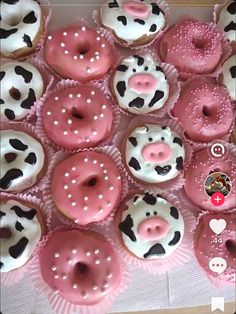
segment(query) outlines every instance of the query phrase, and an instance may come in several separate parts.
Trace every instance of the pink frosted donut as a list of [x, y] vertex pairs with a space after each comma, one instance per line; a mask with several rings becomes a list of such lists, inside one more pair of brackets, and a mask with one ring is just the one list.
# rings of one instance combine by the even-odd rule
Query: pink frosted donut
[[[236, 217], [235, 213], [233, 214], [211, 213], [213, 214], [207, 214], [202, 216], [197, 227], [195, 231], [194, 240], [194, 247], [196, 256], [198, 261], [200, 265], [209, 275], [218, 280], [218, 279], [229, 283], [235, 283], [236, 279], [236, 271], [235, 267], [236, 261]], [[227, 265], [225, 270], [221, 272], [215, 272], [214, 269], [217, 270], [218, 266], [216, 265], [222, 263], [222, 259], [226, 260]]]
[[121, 268], [117, 257], [110, 244], [95, 233], [89, 232], [81, 232], [77, 229], [71, 230], [62, 230], [54, 232], [50, 237], [40, 254], [40, 263], [41, 273], [44, 280], [48, 285], [52, 289], [68, 302], [79, 305], [91, 305], [98, 304], [119, 286], [121, 279]]
[[51, 186], [52, 196], [59, 210], [63, 212], [68, 217], [80, 225], [85, 225], [93, 222], [97, 222], [105, 219], [118, 204], [120, 200], [121, 196], [122, 183], [120, 174], [118, 169], [112, 160], [104, 154], [91, 151], [84, 151], [71, 156], [56, 166], [53, 174]]
[[163, 37], [160, 42], [160, 51], [161, 57], [165, 62], [173, 64], [179, 71], [197, 74], [211, 73], [219, 62], [222, 54], [222, 46], [220, 33], [208, 23], [189, 18], [181, 20], [174, 25]]
[[92, 86], [79, 85], [75, 87], [70, 87], [54, 93], [47, 98], [42, 108], [42, 117], [44, 128], [49, 138], [59, 146], [68, 149], [76, 149], [92, 147], [97, 145], [102, 141], [110, 136], [112, 129], [113, 115], [111, 105], [103, 93], [99, 89]]
[[[200, 151], [195, 153], [192, 158], [191, 163], [185, 171], [185, 183], [184, 188], [187, 195], [191, 200], [194, 203], [202, 209], [209, 210], [218, 211], [229, 210], [235, 207], [236, 191], [235, 192], [236, 182], [235, 171], [236, 157], [232, 155], [229, 151], [225, 153], [221, 158], [213, 157], [208, 149], [204, 149]], [[220, 206], [216, 206], [211, 203], [211, 198], [206, 193], [204, 189], [204, 184], [207, 177], [214, 172], [222, 172], [230, 178], [232, 183], [232, 187], [230, 192], [225, 198], [224, 203]], [[225, 147], [227, 151], [227, 146], [225, 146]]]
[[186, 134], [191, 140], [201, 142], [208, 142], [215, 139], [220, 138], [227, 134], [233, 122], [233, 107], [225, 87], [219, 86], [215, 81], [202, 77], [204, 78], [196, 78], [187, 82], [183, 87], [181, 91], [180, 97], [173, 110], [173, 115], [179, 119], [182, 124]]
[[77, 80], [81, 82], [87, 82], [91, 80], [100, 79], [107, 73], [113, 64], [114, 60], [114, 55], [112, 47], [106, 39], [96, 30], [83, 26], [67, 26], [51, 33], [48, 37], [45, 46], [45, 59], [52, 69], [64, 78], [67, 78]]

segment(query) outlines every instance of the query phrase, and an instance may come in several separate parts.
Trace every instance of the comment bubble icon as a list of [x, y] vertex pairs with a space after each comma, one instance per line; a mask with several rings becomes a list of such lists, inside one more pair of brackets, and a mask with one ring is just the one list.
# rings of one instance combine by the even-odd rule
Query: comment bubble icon
[[209, 267], [211, 271], [217, 273], [218, 275], [224, 272], [227, 267], [227, 263], [226, 260], [220, 257], [216, 257], [212, 258], [209, 262]]

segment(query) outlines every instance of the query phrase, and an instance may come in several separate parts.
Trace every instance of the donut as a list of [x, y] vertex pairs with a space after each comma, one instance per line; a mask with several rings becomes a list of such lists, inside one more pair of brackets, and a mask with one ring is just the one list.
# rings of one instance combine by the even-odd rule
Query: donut
[[232, 144], [236, 145], [236, 118], [234, 122], [234, 127], [231, 133], [230, 138], [230, 143], [234, 143]]
[[156, 184], [170, 180], [178, 176], [183, 169], [185, 156], [185, 151], [183, 143], [178, 134], [166, 126], [151, 124], [147, 124], [145, 125], [141, 125], [132, 130], [125, 138], [122, 147], [124, 162], [130, 174], [139, 181], [149, 184]]
[[132, 47], [142, 45], [147, 43], [153, 40], [157, 35], [165, 26], [165, 14], [159, 6], [154, 2], [148, 0], [138, 1], [112, 0], [108, 0], [101, 8], [100, 13], [100, 17], [101, 23], [104, 27], [112, 32], [117, 40], [119, 44]]
[[236, 101], [236, 54], [234, 54], [224, 62], [222, 69], [222, 72], [220, 76], [220, 80], [227, 89], [230, 96], [233, 101]]
[[29, 54], [35, 50], [40, 40], [44, 30], [44, 19], [42, 10], [40, 5], [38, 1], [32, 0], [2, 0], [0, 4], [1, 17], [0, 26], [0, 38], [1, 42], [0, 51], [3, 56], [13, 58], [18, 58]]
[[42, 96], [44, 89], [44, 84], [43, 79], [40, 73], [36, 67], [26, 62], [10, 62], [1, 66], [0, 78], [1, 82], [1, 97], [0, 101], [1, 105], [1, 120], [14, 121], [22, 120], [27, 116], [35, 102], [37, 100]]
[[175, 105], [172, 114], [177, 118], [178, 118], [182, 125], [188, 138], [194, 141], [201, 142], [207, 142], [224, 137], [229, 131], [233, 122], [233, 106], [226, 90], [223, 86], [219, 86], [215, 81], [204, 77], [200, 78], [195, 78], [189, 81], [182, 87], [179, 99]]
[[34, 185], [39, 179], [43, 174], [44, 169], [45, 165], [45, 157], [44, 150], [40, 142], [31, 136], [24, 132], [9, 129], [0, 131], [1, 145], [1, 158], [0, 181], [0, 190], [7, 192], [20, 192]]
[[[235, 190], [236, 184], [235, 171], [236, 157], [231, 154], [228, 150], [228, 146], [222, 144], [225, 148], [225, 154], [219, 158], [220, 157], [214, 157], [211, 152], [207, 149], [203, 149], [199, 151], [194, 153], [190, 164], [185, 170], [185, 183], [184, 188], [187, 195], [190, 200], [202, 209], [206, 210], [219, 211], [226, 211], [231, 209], [235, 207], [236, 192]], [[211, 201], [211, 197], [206, 194], [205, 189], [205, 182], [208, 176], [214, 172], [220, 172], [224, 174], [229, 177], [232, 183], [232, 187], [230, 193], [226, 196], [222, 205], [218, 206], [213, 205]], [[219, 155], [221, 148], [215, 147], [214, 150], [214, 154], [218, 152]]]
[[1, 223], [0, 230], [0, 247], [1, 255], [0, 268], [3, 273], [11, 271], [21, 267], [29, 261], [36, 247], [39, 242], [44, 231], [43, 221], [41, 215], [37, 206], [12, 199], [10, 199], [1, 201], [0, 218]]
[[54, 232], [47, 241], [39, 256], [40, 269], [43, 279], [52, 290], [70, 303], [89, 306], [97, 304], [101, 302], [119, 286], [121, 279], [121, 267], [118, 259], [111, 245], [97, 234], [90, 232], [82, 232], [77, 229], [63, 230]]
[[149, 260], [165, 258], [173, 253], [181, 243], [184, 232], [184, 220], [179, 210], [166, 200], [163, 198], [146, 192], [127, 197], [121, 205], [118, 211], [118, 219], [117, 217], [120, 238], [123, 246], [129, 253], [136, 257], [147, 261]]
[[217, 24], [218, 25], [220, 29], [224, 30], [229, 41], [231, 42], [236, 41], [236, 5], [235, 1], [229, 1], [222, 9], [219, 15], [219, 18]]
[[191, 19], [182, 19], [175, 24], [162, 38], [157, 47], [160, 51], [161, 58], [164, 62], [172, 64], [181, 72], [186, 72], [190, 74], [203, 74], [210, 73], [217, 67], [222, 55], [221, 33], [214, 28], [209, 23], [189, 18]]
[[150, 55], [135, 55], [124, 58], [117, 68], [111, 81], [111, 89], [120, 107], [129, 112], [135, 114], [145, 114], [153, 111], [162, 108], [167, 100], [169, 95], [169, 86], [164, 72], [159, 63], [154, 60]]
[[[53, 199], [58, 209], [66, 216], [73, 220], [80, 225], [85, 225], [94, 222], [103, 221], [118, 204], [121, 198], [122, 182], [120, 174], [118, 169], [112, 160], [105, 154], [92, 151], [84, 151], [71, 156], [56, 166], [53, 173], [51, 185], [51, 191]], [[61, 177], [61, 181], [57, 179]]]
[[44, 130], [45, 130], [48, 137], [59, 146], [68, 149], [81, 149], [95, 146], [99, 144], [110, 136], [112, 131], [113, 117], [113, 113], [111, 105], [106, 96], [102, 93], [100, 89], [93, 86], [86, 85], [81, 85], [74, 87], [69, 87], [53, 93], [46, 99], [42, 108], [42, 117]]
[[[236, 258], [236, 247], [235, 243], [236, 233], [236, 214], [212, 213], [204, 215], [200, 218], [194, 234], [194, 250], [199, 264], [206, 272], [211, 277], [225, 283], [235, 283], [236, 279], [236, 272], [235, 268]], [[222, 263], [223, 258], [226, 262], [226, 266], [225, 270], [221, 272], [217, 272], [218, 264]]]
[[48, 37], [45, 44], [45, 58], [50, 67], [57, 73], [64, 78], [76, 80], [85, 83], [92, 80], [102, 79], [112, 67], [115, 60], [113, 48], [100, 32], [94, 29], [83, 26], [82, 27], [76, 26], [67, 26], [51, 33]]

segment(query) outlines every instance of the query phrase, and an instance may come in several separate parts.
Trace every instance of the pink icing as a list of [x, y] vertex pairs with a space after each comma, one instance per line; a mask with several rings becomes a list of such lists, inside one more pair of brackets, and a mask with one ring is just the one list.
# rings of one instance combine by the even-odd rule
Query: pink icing
[[67, 78], [77, 80], [81, 82], [87, 82], [91, 80], [103, 78], [105, 74], [109, 71], [114, 62], [114, 54], [112, 48], [107, 40], [99, 33], [95, 30], [84, 26], [83, 27], [75, 26], [68, 26], [49, 34], [48, 38], [45, 45], [45, 58], [48, 64], [52, 67], [54, 71], [61, 75], [63, 78]]
[[136, 1], [126, 1], [122, 6], [123, 10], [131, 16], [133, 17], [145, 19], [149, 15], [150, 11], [148, 7], [145, 3], [141, 3]]
[[[233, 214], [213, 213], [215, 214], [209, 214], [202, 216], [195, 232], [194, 243], [195, 252], [199, 263], [207, 273], [214, 277], [218, 277], [219, 280], [235, 282], [236, 274], [235, 266], [236, 260], [236, 216]], [[220, 257], [226, 260], [227, 266], [226, 270], [222, 273], [218, 275], [216, 272], [212, 271], [209, 267], [209, 261], [215, 257]], [[222, 219], [226, 221], [226, 227], [221, 233], [217, 235], [213, 231], [209, 226], [212, 219], [218, 220]]]
[[44, 128], [49, 138], [61, 147], [68, 149], [74, 149], [92, 147], [98, 144], [103, 140], [110, 136], [112, 129], [113, 115], [111, 106], [104, 94], [99, 89], [92, 86], [79, 85], [81, 86], [67, 88], [55, 93], [48, 97], [43, 106], [42, 113]]
[[47, 242], [40, 254], [40, 259], [41, 271], [43, 278], [50, 287], [57, 293], [71, 303], [82, 305], [92, 305], [97, 304], [101, 301], [119, 285], [121, 278], [121, 268], [117, 257], [110, 244], [102, 239], [95, 233], [87, 233], [73, 230], [62, 230], [54, 232]]
[[180, 97], [173, 110], [173, 115], [179, 119], [183, 126], [188, 137], [193, 141], [208, 142], [222, 137], [228, 133], [233, 122], [233, 107], [227, 92], [223, 86], [219, 86], [216, 82], [206, 78], [197, 78], [192, 80], [191, 80], [185, 84], [181, 91]]
[[145, 161], [148, 161], [154, 163], [158, 162], [159, 163], [163, 163], [170, 159], [172, 154], [172, 151], [169, 145], [165, 143], [154, 143], [146, 145], [143, 149], [142, 154], [142, 155]]
[[51, 188], [53, 198], [58, 208], [67, 216], [80, 225], [85, 225], [94, 222], [100, 221], [106, 218], [110, 213], [119, 203], [121, 195], [122, 183], [119, 171], [112, 160], [104, 154], [91, 151], [84, 152], [81, 152], [71, 156], [56, 166], [53, 174]]
[[149, 241], [158, 240], [164, 237], [168, 234], [169, 228], [169, 223], [164, 219], [160, 217], [153, 217], [143, 220], [138, 226], [138, 230], [137, 230], [140, 237], [144, 240]]
[[128, 86], [136, 92], [136, 93], [141, 94], [148, 94], [156, 89], [157, 84], [157, 80], [156, 79], [153, 75], [144, 73], [138, 73], [140, 74], [136, 74], [130, 77], [128, 81]]
[[222, 54], [222, 46], [220, 33], [209, 24], [209, 23], [192, 19], [182, 19], [173, 26], [161, 39], [160, 46], [158, 44], [158, 49], [160, 48], [161, 57], [165, 62], [173, 64], [179, 71], [200, 74], [212, 72], [219, 62]]
[[[207, 149], [203, 149], [193, 155], [190, 166], [185, 170], [185, 183], [184, 188], [188, 197], [198, 206], [202, 209], [208, 210], [219, 211], [227, 210], [231, 209], [235, 207], [236, 192], [235, 190], [236, 184], [235, 171], [236, 157], [230, 154], [230, 151], [220, 158], [215, 158], [211, 156]], [[205, 193], [204, 188], [205, 181], [207, 177], [210, 173], [215, 171], [224, 173], [230, 178], [232, 183], [232, 187], [231, 191], [225, 198], [225, 202], [220, 206], [214, 206], [211, 201], [211, 198]]]

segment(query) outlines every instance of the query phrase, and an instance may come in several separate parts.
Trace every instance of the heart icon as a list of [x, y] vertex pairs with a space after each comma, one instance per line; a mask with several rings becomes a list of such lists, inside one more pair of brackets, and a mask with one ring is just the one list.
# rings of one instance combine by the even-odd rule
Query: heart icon
[[226, 228], [226, 221], [223, 219], [211, 219], [209, 223], [209, 225], [211, 229], [214, 233], [218, 235], [219, 234]]

